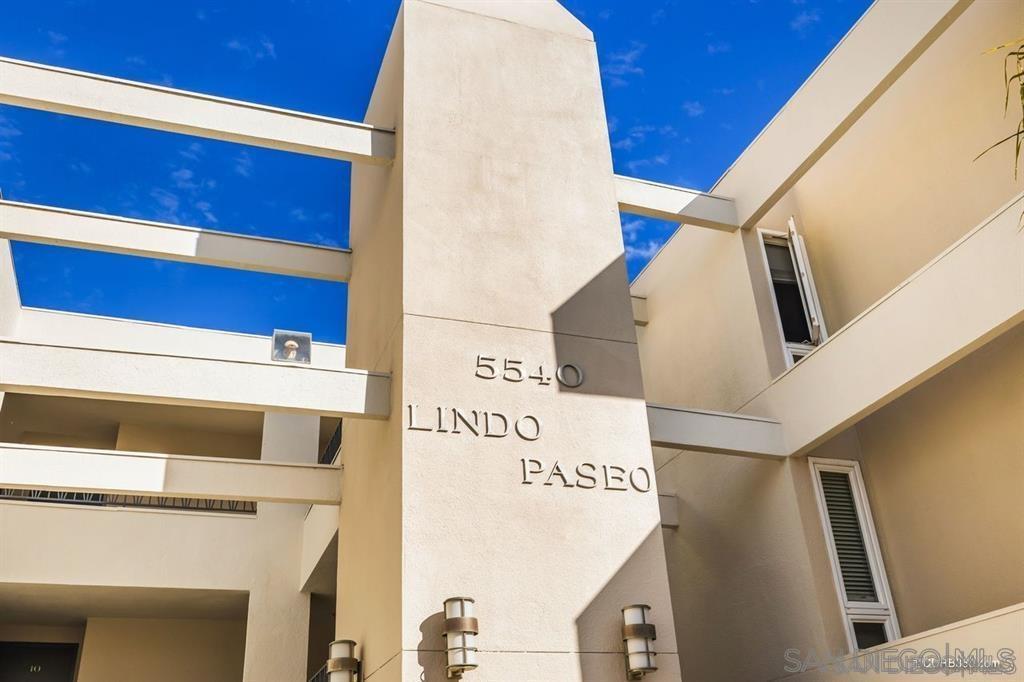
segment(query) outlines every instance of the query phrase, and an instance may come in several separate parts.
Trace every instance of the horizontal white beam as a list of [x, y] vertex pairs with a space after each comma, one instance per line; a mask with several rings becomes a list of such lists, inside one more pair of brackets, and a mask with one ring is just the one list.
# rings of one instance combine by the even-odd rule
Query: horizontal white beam
[[752, 227], [890, 87], [974, 0], [905, 0], [873, 3], [870, 8], [715, 185], [713, 191], [735, 198], [739, 222], [744, 227]]
[[[268, 336], [184, 326], [47, 309], [22, 308], [15, 332], [3, 338], [29, 343], [165, 355], [181, 355], [185, 349], [190, 357], [235, 362], [252, 362], [275, 365], [280, 365], [272, 361], [272, 338]], [[346, 350], [344, 345], [324, 343], [313, 341], [311, 348], [311, 366], [320, 369], [344, 370], [346, 366]]]
[[388, 416], [390, 377], [385, 374], [353, 369], [327, 369], [279, 363], [270, 364], [31, 343], [0, 339], [0, 392], [86, 397], [260, 411], [275, 410], [330, 416], [383, 418]]
[[778, 421], [741, 414], [732, 414], [658, 405], [647, 403], [647, 412], [652, 446], [659, 447], [765, 458], [780, 458], [786, 456], [782, 427]]
[[615, 185], [620, 212], [733, 232], [738, 226], [735, 205], [731, 199], [688, 189], [623, 176], [615, 175]]
[[243, 500], [328, 505], [340, 504], [340, 469], [336, 467], [237, 459], [192, 457], [150, 453], [40, 446], [0, 442], [0, 488], [31, 489], [200, 499]]
[[348, 281], [351, 271], [351, 254], [349, 250], [195, 228], [9, 201], [0, 201], [0, 238], [185, 262], [335, 281]]
[[1024, 320], [1024, 237], [1019, 227], [1024, 198], [1019, 196], [835, 334], [740, 409], [745, 413], [770, 416], [782, 422], [788, 453], [801, 455], [917, 386], [976, 349]]
[[394, 158], [395, 142], [394, 132], [364, 124], [93, 74], [0, 57], [0, 103], [135, 126], [335, 159], [380, 164], [389, 162]]

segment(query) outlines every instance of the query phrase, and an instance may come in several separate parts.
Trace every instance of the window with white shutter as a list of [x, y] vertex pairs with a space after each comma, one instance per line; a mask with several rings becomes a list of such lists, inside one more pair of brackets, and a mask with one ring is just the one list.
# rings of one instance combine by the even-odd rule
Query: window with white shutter
[[858, 462], [853, 461], [809, 458], [818, 503], [840, 604], [843, 610], [846, 633], [851, 652], [876, 646], [900, 637], [899, 629]]
[[827, 339], [827, 333], [803, 237], [797, 232], [795, 219], [791, 217], [788, 222], [788, 231], [784, 233], [767, 230], [759, 230], [765, 262], [769, 277], [771, 293], [777, 314], [777, 319], [780, 335], [786, 348], [788, 366], [793, 365]]

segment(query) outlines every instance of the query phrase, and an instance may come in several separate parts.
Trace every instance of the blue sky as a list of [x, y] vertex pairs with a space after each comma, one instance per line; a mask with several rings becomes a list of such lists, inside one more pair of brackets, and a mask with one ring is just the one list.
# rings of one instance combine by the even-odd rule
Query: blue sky
[[[619, 173], [707, 190], [867, 8], [869, 0], [564, 0], [564, 5], [596, 32], [614, 160]], [[6, 4], [0, 26], [0, 55], [360, 121], [399, 5], [398, 0], [251, 0], [244, 2], [201, 0], [149, 3], [132, 0], [41, 0]], [[331, 245], [347, 245], [349, 164], [0, 106], [0, 188], [8, 199]], [[263, 334], [277, 328], [311, 331], [317, 340], [344, 342], [346, 286], [338, 284], [20, 243], [13, 248], [24, 305]], [[676, 227], [672, 224], [623, 216], [623, 230], [630, 276], [635, 275]]]

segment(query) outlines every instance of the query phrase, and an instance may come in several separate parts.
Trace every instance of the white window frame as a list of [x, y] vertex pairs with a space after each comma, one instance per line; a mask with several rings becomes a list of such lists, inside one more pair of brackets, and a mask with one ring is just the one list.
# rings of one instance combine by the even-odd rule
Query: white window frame
[[[797, 232], [795, 218], [789, 217], [787, 225], [789, 231], [783, 232], [758, 228], [763, 265], [774, 310], [779, 341], [784, 350], [787, 368], [793, 367], [798, 359], [805, 356], [827, 340], [828, 334], [807, 253], [803, 237]], [[800, 294], [808, 327], [811, 332], [813, 343], [807, 344], [786, 341], [766, 250], [765, 244], [773, 244], [788, 247], [797, 277]]]
[[[901, 634], [888, 580], [859, 463], [851, 460], [819, 458], [808, 458], [821, 523], [827, 546], [835, 588], [841, 612], [850, 653], [856, 653], [858, 649], [853, 626], [854, 622], [880, 622], [884, 624], [889, 643], [900, 638]], [[849, 601], [847, 597], [819, 473], [821, 470], [848, 474], [867, 555], [879, 602]]]

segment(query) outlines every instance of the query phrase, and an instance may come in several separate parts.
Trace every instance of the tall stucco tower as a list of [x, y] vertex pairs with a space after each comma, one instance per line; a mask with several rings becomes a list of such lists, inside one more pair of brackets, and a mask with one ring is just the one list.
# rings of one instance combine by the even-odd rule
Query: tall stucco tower
[[621, 608], [637, 603], [649, 604], [659, 634], [656, 681], [680, 679], [640, 367], [628, 289], [597, 56], [592, 34], [554, 0], [406, 0], [396, 23], [365, 120], [398, 131], [394, 165], [353, 167], [351, 245], [359, 253], [350, 287], [348, 358], [350, 366], [393, 373], [390, 419], [347, 424], [340, 524], [337, 635], [358, 641], [368, 680], [445, 680], [444, 599], [461, 595], [475, 599], [479, 621], [479, 667], [466, 680], [624, 680]]

